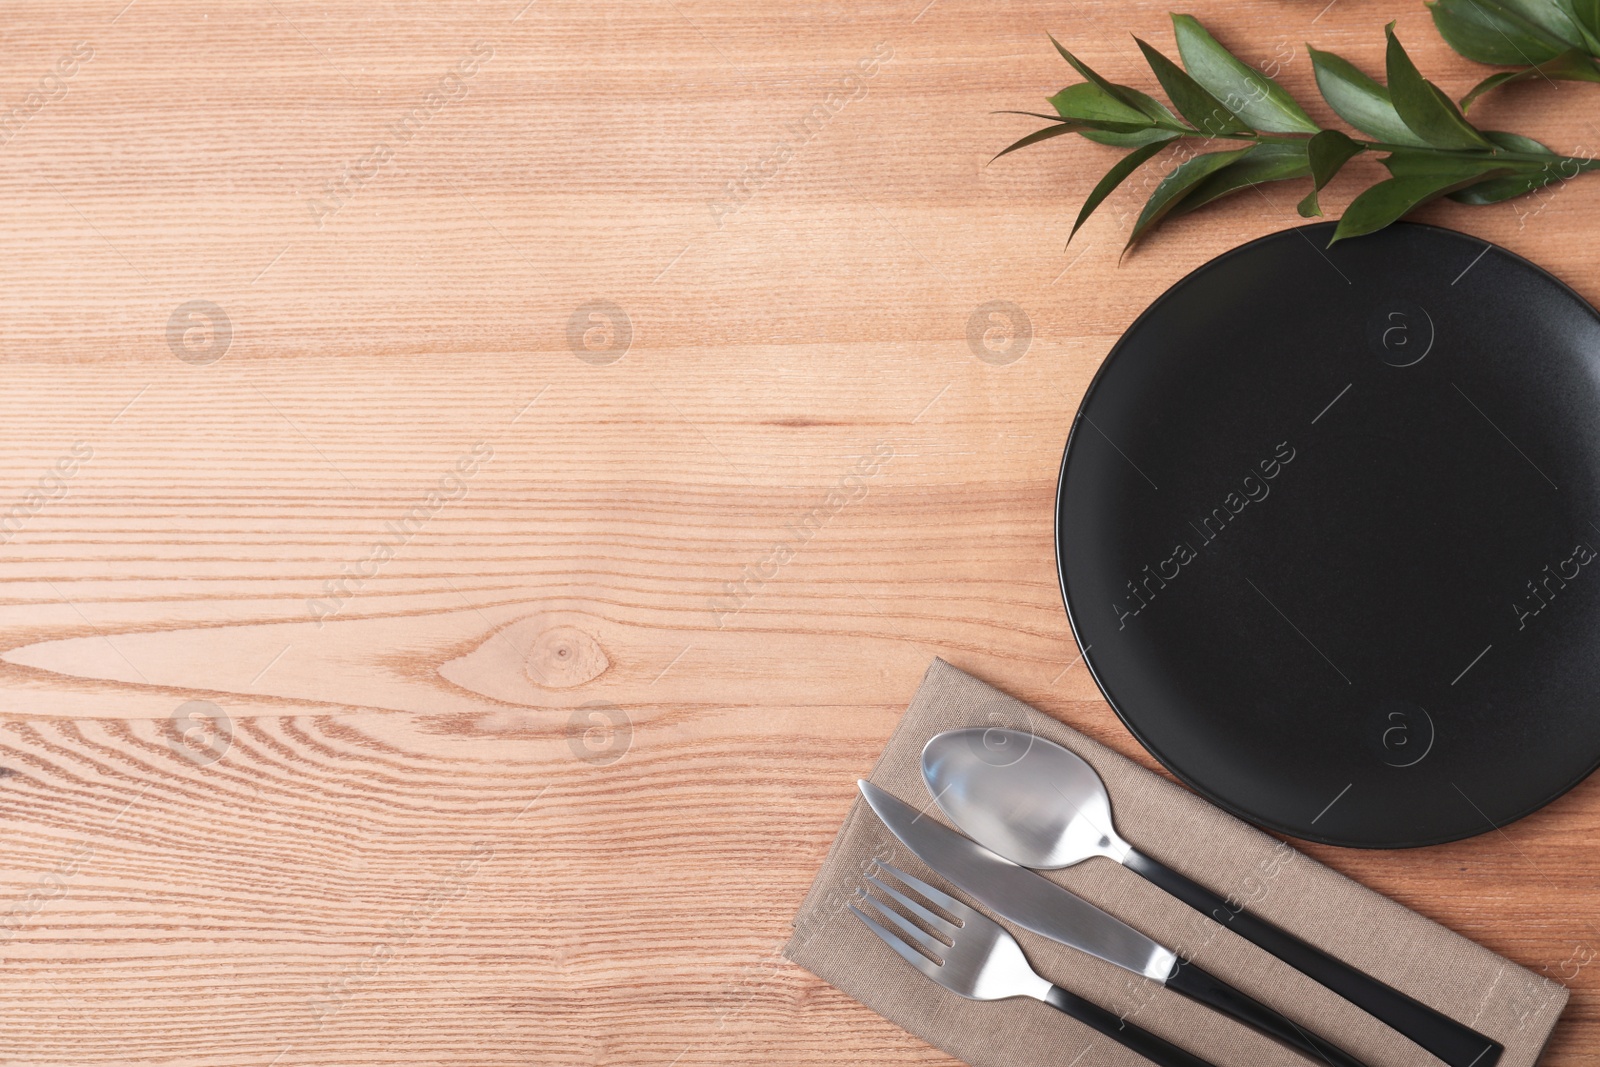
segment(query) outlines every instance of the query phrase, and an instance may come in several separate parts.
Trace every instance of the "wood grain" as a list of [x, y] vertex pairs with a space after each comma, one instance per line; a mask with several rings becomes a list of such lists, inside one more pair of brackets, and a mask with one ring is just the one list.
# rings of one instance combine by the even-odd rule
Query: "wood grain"
[[[1052, 571], [1051, 502], [1065, 428], [1086, 384], [1119, 333], [1162, 289], [1222, 249], [1292, 223], [1296, 188], [1237, 198], [1171, 228], [1118, 264], [1135, 188], [1118, 194], [1063, 255], [1070, 219], [1110, 151], [1066, 142], [984, 165], [1029, 124], [990, 111], [1029, 106], [1070, 80], [1042, 34], [1055, 30], [1113, 79], [1145, 84], [1129, 34], [1169, 41], [1161, 5], [897, 0], [421, 3], [18, 0], [7, 5], [1, 80], [1, 240], [0, 540], [1, 1056], [17, 1064], [937, 1064], [945, 1058], [777, 957], [788, 923], [853, 794], [933, 654], [981, 675], [1141, 759], [1076, 659]], [[1311, 847], [1316, 857], [1575, 990], [1548, 1063], [1600, 1065], [1600, 978], [1571, 962], [1600, 947], [1600, 795], [1592, 781], [1523, 823], [1454, 846], [1388, 855]], [[1314, 42], [1376, 70], [1390, 17], [1423, 66], [1457, 96], [1482, 73], [1445, 51], [1417, 5], [1254, 1], [1192, 8], [1252, 62]], [[1579, 183], [1536, 201], [1423, 215], [1505, 244], [1600, 300], [1589, 221], [1600, 184]], [[1483, 104], [1484, 118], [1568, 146], [1600, 144], [1592, 86], [1516, 88]], [[1025, 355], [1004, 365], [975, 358], [968, 322], [992, 299], [1024, 307], [1032, 327]], [[1305, 101], [1316, 99], [1303, 50], [1285, 60], [1281, 79]]]

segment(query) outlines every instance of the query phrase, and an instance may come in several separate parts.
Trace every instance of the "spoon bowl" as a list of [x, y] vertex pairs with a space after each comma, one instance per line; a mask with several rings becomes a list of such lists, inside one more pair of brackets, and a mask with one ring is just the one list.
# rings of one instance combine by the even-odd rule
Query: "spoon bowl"
[[924, 778], [939, 807], [959, 828], [988, 849], [1023, 866], [1038, 869], [1061, 869], [1099, 855], [1121, 863], [1132, 847], [1115, 832], [1109, 797], [1097, 772], [1078, 755], [1052, 741], [1016, 730], [969, 728], [943, 732], [930, 740], [921, 754]]

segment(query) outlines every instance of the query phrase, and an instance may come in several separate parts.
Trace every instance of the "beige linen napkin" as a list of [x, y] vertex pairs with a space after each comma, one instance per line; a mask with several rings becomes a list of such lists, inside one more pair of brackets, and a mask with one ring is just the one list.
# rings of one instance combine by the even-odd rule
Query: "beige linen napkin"
[[[1136, 848], [1246, 906], [1286, 930], [1504, 1044], [1501, 1067], [1533, 1067], [1567, 999], [1568, 991], [1325, 867], [1055, 720], [942, 661], [935, 660], [872, 773], [871, 781], [943, 822], [920, 777], [920, 752], [931, 736], [954, 727], [991, 726], [1024, 730], [1064, 745], [1095, 766], [1110, 793], [1117, 828]], [[1147, 1061], [1044, 1004], [1026, 999], [979, 1003], [949, 993], [907, 965], [846, 910], [874, 859], [883, 859], [946, 890], [952, 891], [891, 835], [858, 796], [798, 914], [784, 955], [924, 1040], [975, 1067], [1147, 1067]], [[1344, 1000], [1109, 860], [1094, 859], [1063, 871], [1041, 872], [1253, 996], [1339, 1044], [1375, 1067], [1437, 1066], [1439, 1061]], [[1188, 999], [1073, 949], [1007, 924], [1040, 974], [1223, 1067], [1304, 1067], [1312, 1061]]]

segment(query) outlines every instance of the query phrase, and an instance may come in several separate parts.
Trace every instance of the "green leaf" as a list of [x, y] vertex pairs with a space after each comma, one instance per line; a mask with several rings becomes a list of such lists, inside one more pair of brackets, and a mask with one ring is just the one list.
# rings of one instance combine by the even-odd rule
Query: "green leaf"
[[1155, 143], [1165, 143], [1175, 135], [1168, 131], [1153, 128], [1137, 133], [1124, 133], [1101, 131], [1082, 131], [1082, 137], [1096, 143], [1119, 148], [1136, 148]]
[[1175, 136], [1172, 132], [1153, 127], [1134, 133], [1124, 133], [1099, 130], [1086, 130], [1081, 133], [1085, 139], [1104, 145], [1121, 148], [1136, 148], [1154, 144], [1164, 144]]
[[1427, 149], [1400, 149], [1392, 152], [1380, 160], [1393, 177], [1400, 178], [1429, 176], [1449, 173], [1476, 174], [1483, 177], [1521, 165], [1536, 167], [1539, 164], [1521, 164], [1517, 161], [1509, 161], [1487, 154], [1469, 156], [1453, 153], [1443, 153]]
[[1140, 147], [1152, 143], [1164, 143], [1169, 139], [1169, 132], [1182, 128], [1182, 123], [1164, 104], [1134, 88], [1118, 85], [1118, 89], [1138, 100], [1145, 113], [1161, 116], [1154, 121], [1158, 124], [1141, 133], [1121, 133], [1098, 131], [1086, 131], [1082, 136], [1095, 142], [1119, 147]]
[[1441, 169], [1430, 172], [1390, 178], [1371, 187], [1358, 196], [1345, 211], [1329, 244], [1382, 229], [1418, 206], [1458, 189], [1478, 182], [1489, 176], [1476, 166], [1458, 166], [1454, 169]]
[[1312, 171], [1307, 156], [1307, 142], [1290, 143], [1264, 143], [1253, 146], [1238, 160], [1223, 167], [1201, 181], [1167, 214], [1171, 217], [1177, 217], [1236, 191], [1270, 182], [1307, 176]]
[[991, 158], [990, 163], [1005, 155], [1020, 149], [1042, 141], [1076, 131], [1082, 127], [1075, 123], [1062, 122], [1056, 125], [1039, 130], [1024, 137], [1010, 145]]
[[1167, 123], [1176, 126], [1181, 125], [1180, 120], [1167, 106], [1155, 98], [1137, 89], [1126, 86], [1118, 86], [1137, 100], [1140, 106], [1153, 116], [1157, 116], [1157, 121]]
[[1091, 82], [1083, 82], [1067, 87], [1048, 99], [1051, 104], [1063, 120], [1079, 120], [1112, 121], [1147, 126], [1151, 124], [1150, 118], [1140, 109], [1123, 102]]
[[1197, 155], [1180, 164], [1162, 180], [1143, 208], [1125, 248], [1130, 248], [1146, 232], [1154, 226], [1174, 208], [1180, 198], [1209, 176], [1251, 152], [1254, 146]]
[[1396, 36], [1392, 22], [1385, 28], [1388, 40], [1387, 71], [1390, 95], [1395, 109], [1407, 126], [1432, 146], [1448, 149], [1486, 149], [1492, 146], [1461, 114], [1445, 94], [1420, 74]]
[[[1121, 159], [1105, 174], [1086, 199], [1073, 226], [1068, 243], [1101, 203], [1130, 175], [1165, 146], [1166, 140], [1141, 147]], [[1168, 133], [1164, 136], [1169, 140], [1177, 135]]]
[[[1091, 127], [1080, 121], [1063, 121], [1054, 125], [1034, 132], [1018, 140], [995, 155], [990, 162], [1017, 150], [1048, 139], [1070, 133], [1081, 132]], [[1111, 126], [1118, 126], [1123, 124], [1103, 124]]]
[[1477, 62], [1499, 65], [1532, 65], [1548, 60], [1573, 44], [1492, 0], [1436, 0], [1428, 4], [1435, 24], [1441, 35], [1456, 52]]
[[1534, 172], [1491, 179], [1473, 184], [1448, 194], [1449, 198], [1460, 203], [1476, 206], [1490, 205], [1524, 195], [1564, 179], [1561, 175], [1548, 173], [1543, 168]]
[[1547, 155], [1553, 158], [1559, 158], [1559, 154], [1537, 140], [1510, 132], [1485, 130], [1484, 134], [1497, 148], [1522, 153]]
[[1535, 66], [1516, 71], [1502, 72], [1486, 78], [1471, 90], [1461, 101], [1462, 110], [1468, 109], [1478, 97], [1493, 89], [1513, 82], [1541, 78], [1557, 80], [1600, 82], [1600, 63], [1579, 49], [1573, 48]]
[[1460, 106], [1464, 112], [1469, 111], [1473, 103], [1481, 96], [1492, 90], [1509, 83], [1537, 76], [1535, 67], [1529, 67], [1514, 71], [1506, 71], [1489, 76], [1475, 86], [1461, 99]]
[[[1557, 39], [1578, 44], [1581, 31], [1566, 0], [1488, 0], [1492, 5]], [[1481, 4], [1487, 0], [1478, 0]]]
[[1600, 0], [1568, 0], [1577, 28], [1584, 37], [1587, 49], [1593, 54], [1600, 55]]
[[1210, 137], [1225, 137], [1231, 134], [1250, 133], [1251, 129], [1203, 87], [1169, 59], [1142, 40], [1135, 38], [1161, 85], [1178, 112], [1203, 134]]
[[1242, 120], [1258, 130], [1286, 133], [1313, 133], [1318, 128], [1288, 92], [1271, 78], [1240, 61], [1213, 38], [1198, 20], [1189, 15], [1173, 14], [1172, 19], [1181, 59], [1189, 74]]
[[1307, 150], [1310, 173], [1313, 179], [1313, 188], [1299, 204], [1297, 210], [1302, 217], [1314, 217], [1322, 214], [1318, 200], [1318, 194], [1348, 161], [1365, 150], [1365, 146], [1360, 144], [1338, 130], [1329, 129], [1321, 131], [1308, 142]]
[[[1160, 121], [1163, 117], [1162, 112], [1166, 112], [1166, 117], [1171, 117], [1169, 112], [1145, 94], [1136, 92], [1110, 82], [1094, 71], [1061, 45], [1054, 37], [1049, 37], [1058, 52], [1078, 73], [1105, 93], [1127, 106], [1144, 111], [1150, 118]], [[1155, 110], [1148, 107], [1146, 103], [1155, 105]]]
[[[1153, 143], [1165, 143], [1182, 124], [1163, 107], [1156, 105], [1167, 117], [1171, 130], [1164, 129], [1157, 125], [1142, 108], [1136, 108], [1111, 95], [1092, 82], [1085, 82], [1068, 87], [1048, 99], [1062, 119], [1098, 122], [1120, 122], [1134, 127], [1133, 132], [1121, 132], [1098, 129], [1084, 132], [1091, 140], [1123, 147], [1139, 147]], [[1138, 92], [1123, 86], [1115, 86], [1127, 93]]]
[[1506, 176], [1486, 180], [1448, 194], [1450, 199], [1472, 205], [1488, 205], [1517, 197], [1573, 177], [1590, 167], [1583, 161], [1555, 153], [1546, 146], [1530, 138], [1498, 131], [1485, 131], [1485, 135], [1500, 148], [1528, 154], [1542, 154], [1548, 157], [1543, 163], [1505, 161], [1512, 167], [1512, 172]]
[[1381, 142], [1396, 144], [1421, 146], [1427, 143], [1406, 126], [1392, 104], [1388, 90], [1338, 55], [1308, 47], [1319, 90], [1332, 109], [1354, 128]]

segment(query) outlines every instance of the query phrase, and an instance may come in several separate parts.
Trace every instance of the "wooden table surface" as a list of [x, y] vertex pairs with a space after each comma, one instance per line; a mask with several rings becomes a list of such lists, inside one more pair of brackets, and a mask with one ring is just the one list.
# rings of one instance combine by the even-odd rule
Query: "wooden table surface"
[[[1113, 153], [1075, 138], [983, 165], [1033, 122], [989, 112], [1036, 107], [1072, 78], [1043, 35], [1051, 29], [1116, 80], [1148, 84], [1128, 32], [1171, 46], [1161, 4], [950, 0], [509, 0], [486, 2], [12, 0], [0, 52], [0, 335], [5, 338], [0, 517], [0, 825], [5, 851], [0, 1057], [13, 1064], [938, 1064], [946, 1058], [777, 956], [791, 918], [854, 793], [933, 655], [977, 673], [1150, 765], [1077, 662], [1053, 573], [1052, 500], [1064, 433], [1088, 380], [1132, 317], [1180, 276], [1233, 244], [1292, 224], [1299, 187], [1239, 198], [1169, 228], [1118, 265], [1135, 191], [1120, 192], [1063, 254], [1069, 221]], [[1570, 981], [1574, 994], [1547, 1063], [1600, 1065], [1600, 966], [1577, 967], [1600, 947], [1600, 783], [1590, 782], [1526, 821], [1449, 847], [1386, 854], [1309, 847], [1316, 857], [1527, 966]], [[1320, 115], [1303, 40], [1382, 69], [1382, 24], [1393, 17], [1420, 64], [1456, 96], [1484, 72], [1444, 49], [1420, 4], [1262, 0], [1192, 7], [1249, 61], [1281, 64], [1281, 79]], [[1597, 300], [1594, 182], [1492, 208], [1434, 207], [1421, 216], [1510, 246]], [[1483, 104], [1484, 119], [1570, 146], [1600, 143], [1595, 86], [1520, 89]], [[1012, 305], [1030, 325], [1006, 338]]]

